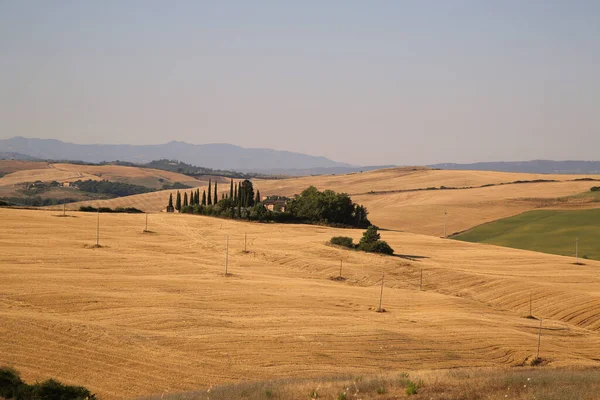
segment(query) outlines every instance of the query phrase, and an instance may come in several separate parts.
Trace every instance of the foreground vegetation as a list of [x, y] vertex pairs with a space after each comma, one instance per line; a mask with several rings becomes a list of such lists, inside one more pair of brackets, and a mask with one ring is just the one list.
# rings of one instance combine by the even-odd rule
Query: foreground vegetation
[[200, 391], [150, 397], [145, 400], [206, 400], [243, 399], [251, 400], [268, 399], [303, 400], [309, 399], [340, 400], [361, 399], [366, 400], [408, 398], [418, 400], [428, 399], [463, 400], [509, 399], [526, 400], [542, 399], [549, 400], [588, 400], [597, 399], [600, 392], [600, 369], [563, 369], [519, 368], [501, 371], [490, 369], [468, 369], [407, 373], [392, 373], [376, 376], [347, 376], [316, 379], [295, 379], [217, 386]]
[[485, 224], [453, 237], [455, 239], [465, 241], [491, 244], [522, 249], [567, 256], [575, 256], [576, 242], [578, 240], [579, 257], [600, 260], [600, 244], [597, 239], [600, 234], [600, 209], [563, 211], [555, 210], [537, 210]]
[[11, 368], [3, 367], [0, 370], [0, 398], [20, 400], [93, 400], [97, 397], [87, 389], [80, 386], [73, 386], [65, 385], [55, 380], [51, 379], [40, 383], [28, 384], [23, 381], [17, 371]]
[[348, 237], [340, 236], [333, 237], [329, 243], [351, 249], [356, 249], [361, 251], [373, 253], [380, 253], [389, 255], [393, 255], [394, 251], [387, 242], [380, 240], [380, 235], [378, 232], [378, 227], [371, 225], [363, 235], [359, 243], [355, 245], [352, 238]]

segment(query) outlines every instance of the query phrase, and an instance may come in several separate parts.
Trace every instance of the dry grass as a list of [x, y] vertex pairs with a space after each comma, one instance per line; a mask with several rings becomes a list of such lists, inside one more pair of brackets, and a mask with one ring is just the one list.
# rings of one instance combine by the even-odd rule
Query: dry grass
[[197, 391], [148, 397], [142, 400], [224, 400], [235, 399], [258, 400], [272, 399], [303, 400], [314, 398], [326, 400], [354, 399], [373, 400], [407, 398], [418, 400], [471, 400], [504, 399], [531, 400], [537, 399], [554, 400], [596, 400], [600, 391], [600, 369], [558, 369], [520, 368], [496, 370], [481, 368], [479, 369], [468, 369], [425, 371], [406, 373], [383, 373], [378, 375], [356, 376], [344, 376], [313, 379], [292, 379], [265, 381], [232, 385], [219, 385]]
[[[534, 297], [533, 316], [544, 318], [541, 355], [548, 363], [544, 368], [567, 366], [599, 366], [600, 338], [600, 279], [597, 273], [600, 262], [589, 261], [583, 266], [573, 266], [570, 258], [447, 240], [413, 234], [384, 231], [381, 236], [404, 257], [387, 257], [338, 249], [325, 244], [333, 236], [361, 237], [360, 231], [301, 225], [255, 224], [185, 215], [151, 214], [148, 228], [156, 234], [143, 234], [145, 215], [101, 214], [100, 248], [94, 248], [96, 215], [74, 213], [78, 218], [54, 218], [55, 212], [0, 209], [0, 337], [0, 365], [10, 365], [22, 372], [24, 380], [40, 380], [51, 377], [90, 388], [107, 400], [195, 390], [227, 383], [289, 378], [371, 375], [387, 371], [408, 371], [465, 367], [494, 368], [528, 364], [536, 354], [538, 321], [526, 319], [530, 291]], [[383, 303], [386, 314], [369, 311], [379, 303], [378, 281], [384, 271], [386, 278]], [[229, 270], [233, 276], [223, 277], [225, 237], [230, 236]], [[340, 257], [344, 257], [344, 282], [329, 279], [338, 274]], [[248, 233], [248, 253], [243, 253], [244, 233]], [[423, 292], [418, 289], [421, 268], [424, 276]], [[377, 398], [393, 398], [391, 391]]]

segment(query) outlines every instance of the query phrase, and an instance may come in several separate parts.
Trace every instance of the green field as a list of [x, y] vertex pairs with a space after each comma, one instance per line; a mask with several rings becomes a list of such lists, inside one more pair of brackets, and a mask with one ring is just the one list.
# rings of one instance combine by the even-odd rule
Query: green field
[[512, 217], [496, 221], [476, 227], [464, 233], [454, 236], [453, 239], [471, 242], [484, 243], [547, 253], [569, 256], [575, 256], [576, 239], [579, 238], [579, 257], [600, 260], [600, 209], [594, 209], [570, 211], [547, 210], [531, 211]]

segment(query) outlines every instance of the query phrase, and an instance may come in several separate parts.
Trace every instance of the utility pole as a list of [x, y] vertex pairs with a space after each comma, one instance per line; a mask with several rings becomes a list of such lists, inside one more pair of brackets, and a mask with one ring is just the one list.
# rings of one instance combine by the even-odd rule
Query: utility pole
[[578, 238], [576, 238], [576, 263], [578, 263]]
[[445, 211], [444, 226], [444, 238], [447, 238], [447, 211]]
[[244, 252], [247, 253], [247, 233], [245, 233], [244, 242]]
[[341, 258], [340, 261], [340, 269], [339, 278], [342, 278], [342, 268], [343, 258]]
[[421, 269], [420, 274], [420, 290], [422, 290], [423, 276], [423, 269]]
[[379, 305], [378, 312], [382, 312], [382, 299], [384, 283], [384, 273], [382, 273], [381, 288], [380, 297], [380, 301]]
[[538, 345], [536, 359], [539, 359], [540, 347], [541, 341], [542, 323], [542, 318], [540, 318], [540, 324], [538, 336]]
[[225, 274], [227, 277], [228, 273], [228, 252], [229, 236], [227, 236], [226, 243], [226, 257]]
[[66, 203], [63, 203], [63, 217], [67, 216], [66, 215]]
[[96, 246], [99, 247], [99, 221], [100, 213], [98, 208], [97, 213], [97, 241]]
[[148, 230], [148, 213], [146, 213], [145, 220], [145, 232], [149, 231]]
[[532, 296], [530, 292], [529, 307], [529, 311], [530, 309], [529, 316], [530, 316], [534, 315], [532, 313]]

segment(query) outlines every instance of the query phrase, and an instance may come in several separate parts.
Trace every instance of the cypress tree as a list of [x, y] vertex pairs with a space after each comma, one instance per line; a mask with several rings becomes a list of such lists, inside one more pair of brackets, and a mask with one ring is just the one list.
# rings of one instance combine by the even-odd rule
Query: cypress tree
[[204, 189], [202, 197], [202, 206], [206, 206], [207, 204], [206, 192]]
[[198, 188], [196, 191], [196, 200], [195, 204], [199, 205], [200, 203], [200, 193]]
[[234, 188], [233, 179], [231, 179], [230, 187], [230, 191], [229, 196], [231, 198], [233, 198], [234, 194]]
[[173, 197], [171, 192], [170, 194], [168, 206], [168, 208], [173, 208]]
[[243, 195], [242, 191], [241, 182], [238, 182], [238, 198], [237, 203], [238, 205], [242, 205], [243, 199]]
[[217, 182], [215, 182], [214, 189], [214, 204], [217, 204], [218, 203], [217, 186]]
[[238, 200], [238, 189], [237, 185], [235, 185], [233, 198], [234, 202], [234, 204], [237, 204]]
[[210, 205], [212, 204], [211, 189], [211, 181], [209, 178], [208, 193], [207, 204]]
[[194, 203], [194, 193], [192, 189], [190, 192], [189, 201], [189, 205], [193, 205]]
[[180, 211], [181, 209], [181, 196], [179, 191], [177, 191], [176, 199], [176, 203], [175, 207], [177, 211]]
[[188, 205], [188, 196], [186, 191], [184, 194], [183, 205], [183, 207], [187, 207]]
[[255, 204], [257, 204], [261, 201], [260, 192], [261, 191], [257, 190], [255, 202]]

